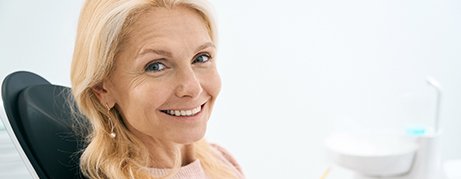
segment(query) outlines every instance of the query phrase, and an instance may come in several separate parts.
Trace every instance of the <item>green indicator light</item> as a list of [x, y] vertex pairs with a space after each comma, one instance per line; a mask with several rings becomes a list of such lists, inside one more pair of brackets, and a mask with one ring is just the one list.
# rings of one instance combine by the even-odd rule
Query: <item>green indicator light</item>
[[426, 134], [426, 130], [422, 128], [410, 128], [412, 129], [407, 129], [407, 134], [411, 136], [421, 136]]

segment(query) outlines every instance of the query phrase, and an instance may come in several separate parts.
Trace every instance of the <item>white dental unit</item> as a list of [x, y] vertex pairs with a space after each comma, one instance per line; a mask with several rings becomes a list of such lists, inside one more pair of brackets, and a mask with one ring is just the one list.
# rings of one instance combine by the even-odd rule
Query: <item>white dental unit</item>
[[405, 135], [379, 134], [339, 134], [333, 135], [326, 140], [326, 145], [329, 156], [335, 164], [350, 170], [355, 173], [354, 179], [446, 179], [445, 175], [442, 168], [442, 163], [439, 148], [440, 135], [439, 124], [439, 114], [441, 95], [441, 89], [435, 80], [429, 77], [427, 81], [430, 86], [434, 87], [437, 93], [437, 101], [435, 119], [435, 124], [433, 129], [412, 129]]

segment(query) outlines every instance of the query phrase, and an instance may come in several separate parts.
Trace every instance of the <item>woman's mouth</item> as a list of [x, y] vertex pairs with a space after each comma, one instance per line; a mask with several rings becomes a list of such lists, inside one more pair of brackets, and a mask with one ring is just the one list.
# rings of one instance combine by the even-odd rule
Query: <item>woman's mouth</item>
[[194, 116], [201, 112], [204, 105], [204, 104], [202, 105], [192, 109], [180, 110], [159, 110], [162, 112], [168, 115], [173, 116], [181, 117], [182, 116]]

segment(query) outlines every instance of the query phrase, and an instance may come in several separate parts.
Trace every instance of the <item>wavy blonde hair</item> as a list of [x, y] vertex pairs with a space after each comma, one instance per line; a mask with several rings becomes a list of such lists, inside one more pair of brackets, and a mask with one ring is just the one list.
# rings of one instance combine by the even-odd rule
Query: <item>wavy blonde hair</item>
[[[211, 40], [216, 43], [216, 27], [207, 2], [202, 0], [86, 0], [79, 21], [76, 41], [71, 69], [72, 94], [80, 111], [88, 120], [84, 122], [84, 131], [88, 131], [85, 136], [87, 146], [80, 157], [80, 166], [84, 175], [90, 178], [109, 178], [113, 179], [120, 178], [155, 178], [146, 169], [151, 160], [146, 147], [135, 135], [128, 130], [116, 109], [108, 111], [98, 99], [92, 89], [92, 88], [111, 76], [117, 54], [122, 47], [124, 41], [132, 30], [132, 25], [139, 15], [153, 8], [173, 8], [177, 6], [184, 6], [195, 10], [205, 20]], [[230, 168], [221, 161], [207, 142], [202, 139], [194, 144], [196, 158], [199, 159], [207, 175], [212, 178], [235, 178]], [[172, 176], [179, 170], [181, 163], [179, 148], [175, 152], [175, 166], [170, 174], [160, 178], [166, 178]], [[117, 138], [112, 138], [107, 134], [111, 129], [110, 119], [112, 119]]]

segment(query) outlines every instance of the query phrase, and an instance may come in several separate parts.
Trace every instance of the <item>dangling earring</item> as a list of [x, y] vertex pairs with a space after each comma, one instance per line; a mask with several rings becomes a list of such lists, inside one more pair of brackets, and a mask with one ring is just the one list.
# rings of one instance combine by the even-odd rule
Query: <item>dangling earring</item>
[[111, 128], [110, 136], [111, 138], [115, 138], [116, 137], [116, 133], [114, 131], [114, 125], [111, 117], [110, 116], [110, 110], [111, 110], [106, 102], [106, 106], [108, 113], [108, 120], [110, 124]]

